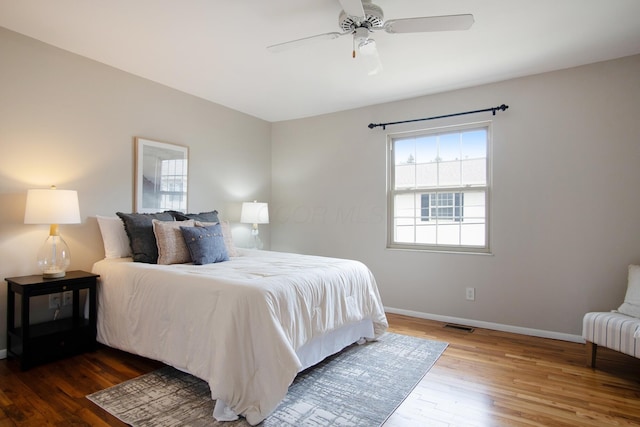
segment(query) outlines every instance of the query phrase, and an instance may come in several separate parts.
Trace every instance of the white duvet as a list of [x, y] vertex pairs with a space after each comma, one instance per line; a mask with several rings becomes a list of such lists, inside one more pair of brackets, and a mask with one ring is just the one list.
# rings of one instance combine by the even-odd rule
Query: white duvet
[[304, 367], [296, 353], [305, 344], [344, 326], [370, 319], [374, 326], [372, 339], [379, 336], [387, 329], [387, 322], [374, 277], [366, 266], [356, 261], [264, 251], [241, 251], [240, 255], [226, 262], [201, 266], [187, 264], [155, 265], [132, 262], [130, 258], [102, 260], [94, 264], [93, 272], [100, 275], [98, 298], [98, 341], [106, 345], [162, 361], [208, 381], [213, 399], [224, 401], [235, 413], [245, 416], [249, 424], [256, 425], [269, 415], [284, 397], [296, 374]]

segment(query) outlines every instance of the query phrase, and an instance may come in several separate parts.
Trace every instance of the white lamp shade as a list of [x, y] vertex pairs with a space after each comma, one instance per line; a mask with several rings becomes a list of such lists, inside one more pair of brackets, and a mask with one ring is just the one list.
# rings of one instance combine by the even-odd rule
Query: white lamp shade
[[24, 224], [73, 224], [80, 223], [80, 217], [77, 191], [69, 190], [47, 189], [32, 189], [27, 191], [27, 195]]
[[268, 203], [254, 202], [244, 202], [242, 206], [241, 215], [241, 223], [262, 224], [268, 224], [269, 222]]

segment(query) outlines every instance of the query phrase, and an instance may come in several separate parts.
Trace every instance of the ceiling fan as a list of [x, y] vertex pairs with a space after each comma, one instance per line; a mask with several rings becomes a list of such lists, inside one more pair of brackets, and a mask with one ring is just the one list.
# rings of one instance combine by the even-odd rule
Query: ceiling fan
[[291, 48], [298, 47], [322, 40], [334, 39], [349, 34], [353, 36], [353, 46], [352, 57], [356, 58], [356, 51], [367, 61], [370, 75], [379, 73], [382, 69], [375, 41], [371, 36], [373, 32], [384, 30], [389, 34], [468, 30], [474, 22], [473, 14], [465, 14], [421, 17], [398, 19], [393, 19], [385, 21], [382, 9], [368, 0], [338, 0], [343, 8], [339, 16], [338, 24], [342, 32], [330, 32], [276, 44], [266, 47], [271, 52], [279, 52]]

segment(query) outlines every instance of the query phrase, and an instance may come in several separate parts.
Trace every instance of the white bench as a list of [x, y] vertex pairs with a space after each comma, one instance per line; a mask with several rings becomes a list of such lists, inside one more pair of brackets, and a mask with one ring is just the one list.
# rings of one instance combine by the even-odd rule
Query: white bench
[[587, 360], [587, 366], [595, 368], [597, 346], [603, 346], [640, 359], [640, 318], [630, 316], [616, 312], [590, 312], [585, 315], [583, 319], [583, 327], [582, 336], [586, 340]]

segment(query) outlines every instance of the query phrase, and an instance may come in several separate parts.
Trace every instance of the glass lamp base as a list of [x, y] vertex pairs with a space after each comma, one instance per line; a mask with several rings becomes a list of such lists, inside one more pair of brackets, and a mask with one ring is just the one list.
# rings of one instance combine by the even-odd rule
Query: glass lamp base
[[253, 238], [253, 245], [252, 249], [261, 249], [263, 248], [263, 244], [259, 236], [259, 232], [256, 225], [254, 226], [257, 228], [252, 229], [251, 233]]
[[66, 273], [65, 271], [44, 271], [43, 274], [43, 278], [47, 279], [60, 278], [65, 277]]
[[68, 246], [59, 235], [50, 235], [38, 253], [38, 264], [43, 274], [43, 278], [60, 278], [65, 276], [66, 270], [70, 264], [70, 254]]

